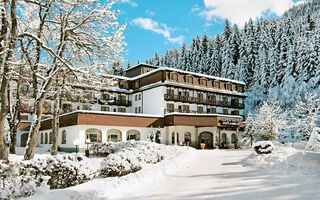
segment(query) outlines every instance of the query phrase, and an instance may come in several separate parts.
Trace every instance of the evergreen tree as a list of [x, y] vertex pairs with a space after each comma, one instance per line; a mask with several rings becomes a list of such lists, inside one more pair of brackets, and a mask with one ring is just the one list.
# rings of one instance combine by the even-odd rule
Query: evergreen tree
[[251, 148], [254, 140], [255, 134], [255, 122], [251, 113], [249, 112], [246, 120], [246, 124], [245, 129], [242, 135], [241, 135], [243, 139], [243, 142], [247, 143], [249, 140], [250, 142]]

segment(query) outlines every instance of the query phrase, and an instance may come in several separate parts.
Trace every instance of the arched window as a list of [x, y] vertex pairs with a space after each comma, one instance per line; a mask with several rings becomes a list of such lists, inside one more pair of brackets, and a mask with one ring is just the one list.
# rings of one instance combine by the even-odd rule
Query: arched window
[[63, 130], [61, 136], [61, 144], [66, 144], [66, 132], [67, 131]]
[[233, 133], [231, 137], [231, 141], [233, 144], [237, 143], [237, 138], [235, 133]]
[[52, 132], [50, 132], [49, 135], [49, 144], [52, 144]]
[[88, 129], [85, 132], [86, 139], [90, 139], [91, 143], [101, 143], [102, 139], [102, 132], [100, 130], [92, 128]]
[[[175, 132], [172, 132], [172, 144], [175, 144], [175, 136], [176, 136]], [[179, 133], [177, 133], [177, 144], [179, 144]]]
[[184, 141], [185, 145], [189, 146], [191, 142], [191, 133], [190, 132], [186, 132], [184, 135]]
[[44, 137], [43, 139], [43, 133], [41, 133], [40, 140], [40, 144], [43, 144], [44, 140], [43, 142]]
[[107, 135], [108, 133], [108, 141], [114, 142], [118, 142], [122, 140], [122, 138], [121, 131], [116, 129], [110, 129], [112, 130], [108, 130]]
[[45, 137], [45, 144], [48, 144], [48, 134], [46, 133], [44, 133]]
[[134, 140], [139, 141], [140, 139], [140, 132], [136, 130], [128, 130], [127, 133], [127, 140]]

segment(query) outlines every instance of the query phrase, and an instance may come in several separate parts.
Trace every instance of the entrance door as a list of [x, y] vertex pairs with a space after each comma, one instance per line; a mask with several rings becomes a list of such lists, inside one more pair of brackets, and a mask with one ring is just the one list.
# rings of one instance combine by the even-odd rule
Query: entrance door
[[209, 132], [202, 132], [199, 136], [199, 143], [200, 141], [199, 147], [201, 143], [204, 143], [205, 144], [205, 148], [208, 149], [212, 149], [213, 147], [213, 134]]

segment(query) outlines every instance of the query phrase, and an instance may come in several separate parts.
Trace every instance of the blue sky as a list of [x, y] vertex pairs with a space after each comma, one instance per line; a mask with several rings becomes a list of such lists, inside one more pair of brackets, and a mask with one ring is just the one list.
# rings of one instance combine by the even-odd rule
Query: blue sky
[[309, 0], [115, 0], [114, 9], [120, 9], [120, 14], [117, 20], [122, 24], [127, 23], [127, 28], [125, 32], [125, 40], [127, 44], [126, 51], [123, 55], [125, 61], [123, 66], [126, 66], [128, 59], [133, 66], [137, 60], [144, 63], [147, 58], [153, 57], [156, 51], [162, 56], [167, 49], [171, 49], [175, 47], [180, 49], [182, 41], [189, 45], [195, 36], [206, 34], [211, 37], [223, 31], [224, 25], [224, 21], [226, 18], [232, 23], [238, 24], [241, 27], [251, 16], [254, 20], [262, 16], [267, 18], [280, 16], [286, 10], [295, 5]]

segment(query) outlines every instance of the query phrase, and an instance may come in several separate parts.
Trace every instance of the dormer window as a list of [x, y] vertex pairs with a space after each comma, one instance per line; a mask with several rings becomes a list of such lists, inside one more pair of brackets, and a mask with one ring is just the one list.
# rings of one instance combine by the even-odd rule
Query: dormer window
[[193, 84], [193, 77], [190, 75], [186, 75], [186, 83], [189, 84]]
[[204, 87], [207, 87], [207, 79], [203, 78], [201, 78], [200, 81], [200, 85]]
[[232, 91], [232, 84], [228, 83], [226, 85], [226, 90]]
[[138, 89], [139, 87], [139, 81], [135, 81], [135, 89]]
[[178, 74], [174, 72], [171, 72], [170, 75], [170, 80], [173, 81], [178, 82]]
[[122, 80], [120, 82], [120, 88], [125, 88], [126, 89], [128, 85], [126, 81]]
[[237, 85], [237, 92], [242, 93], [244, 92], [244, 88], [243, 85]]
[[220, 89], [220, 82], [218, 81], [214, 81], [214, 88]]

